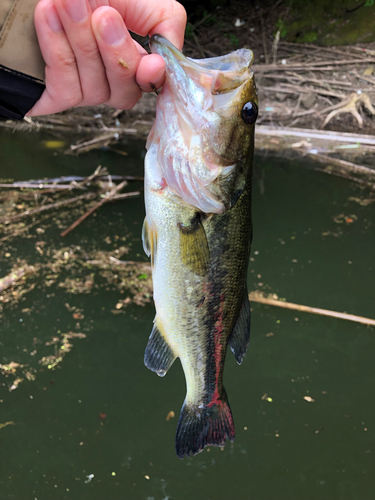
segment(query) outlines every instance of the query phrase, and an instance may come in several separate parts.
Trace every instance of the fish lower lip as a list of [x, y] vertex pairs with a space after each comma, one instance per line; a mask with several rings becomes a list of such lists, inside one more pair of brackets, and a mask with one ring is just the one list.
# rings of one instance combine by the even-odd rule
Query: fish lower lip
[[188, 58], [176, 47], [168, 40], [159, 34], [154, 34], [150, 39], [150, 48], [152, 53], [158, 54], [167, 60], [173, 62], [175, 61], [187, 69], [189, 67], [194, 70], [201, 73], [206, 70], [201, 66], [195, 62]]
[[161, 35], [159, 34], [154, 34], [150, 39], [150, 48], [152, 53], [158, 53], [158, 47], [165, 49], [168, 49], [177, 59], [182, 60], [186, 60], [186, 57], [168, 40]]

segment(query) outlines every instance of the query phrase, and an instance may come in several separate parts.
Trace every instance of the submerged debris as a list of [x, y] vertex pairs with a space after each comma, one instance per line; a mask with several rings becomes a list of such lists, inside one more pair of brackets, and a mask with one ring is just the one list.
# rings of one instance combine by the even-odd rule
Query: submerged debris
[[16, 268], [12, 270], [13, 271], [3, 278], [0, 278], [0, 293], [9, 288], [9, 287], [14, 285], [22, 279], [26, 280], [25, 279], [36, 272], [36, 268], [33, 266], [24, 265], [26, 266], [19, 266], [19, 263]]
[[[70, 295], [85, 294], [98, 290], [114, 291], [122, 295], [114, 298], [112, 312], [123, 313], [130, 304], [143, 306], [151, 300], [152, 294], [151, 270], [148, 262], [125, 260], [133, 244], [128, 235], [104, 234], [103, 239], [110, 249], [104, 252], [88, 240], [80, 239], [85, 244], [63, 244], [64, 240], [56, 239], [56, 228], [65, 229], [77, 216], [77, 211], [87, 211], [86, 204], [99, 208], [103, 200], [108, 201], [124, 198], [128, 193], [112, 196], [107, 195], [126, 186], [128, 180], [141, 179], [119, 176], [110, 176], [106, 170], [100, 167], [91, 176], [69, 178], [65, 177], [24, 183], [4, 182], [5, 186], [0, 192], [0, 240], [4, 241], [0, 249], [0, 316], [6, 321], [10, 318], [9, 311], [23, 312], [19, 320], [20, 327], [26, 326], [25, 332], [31, 333], [30, 326], [37, 331], [30, 336], [22, 335], [21, 344], [17, 343], [14, 354], [3, 348], [7, 346], [6, 334], [11, 331], [4, 329], [1, 341], [0, 374], [7, 382], [8, 390], [13, 391], [24, 381], [34, 381], [40, 371], [57, 369], [73, 347], [74, 339], [83, 339], [92, 327], [90, 315], [74, 305], [65, 304], [76, 326], [68, 325], [64, 333], [57, 329], [63, 325], [51, 326], [51, 331], [40, 332], [38, 323], [33, 317], [45, 308], [44, 299], [22, 306], [22, 302], [28, 299], [29, 294], [35, 289], [47, 299], [63, 292]], [[89, 192], [72, 199], [71, 191], [83, 189]], [[47, 217], [42, 212], [47, 209], [51, 212]], [[21, 251], [26, 258], [17, 258]], [[54, 237], [50, 236], [51, 230], [55, 230]], [[31, 240], [24, 245], [26, 239]]]
[[61, 335], [60, 337], [55, 337], [50, 341], [44, 344], [48, 346], [52, 345], [56, 346], [54, 355], [45, 356], [40, 359], [39, 362], [40, 365], [45, 366], [50, 370], [54, 370], [63, 360], [67, 353], [69, 353], [73, 346], [69, 341], [70, 340], [76, 338], [82, 339], [87, 337], [82, 333], [69, 332]]
[[315, 402], [315, 400], [309, 396], [304, 396], [303, 399], [308, 402], [310, 403]]
[[12, 421], [7, 421], [9, 422], [1, 423], [0, 424], [0, 431], [3, 428], [8, 427], [6, 426], [13, 425], [14, 427], [15, 423]]
[[34, 381], [36, 377], [36, 370], [28, 365], [26, 364], [20, 364], [13, 361], [7, 364], [0, 364], [0, 373], [6, 378], [13, 377], [11, 384], [9, 387], [10, 392], [16, 389], [20, 383], [24, 381], [24, 377], [30, 381]]

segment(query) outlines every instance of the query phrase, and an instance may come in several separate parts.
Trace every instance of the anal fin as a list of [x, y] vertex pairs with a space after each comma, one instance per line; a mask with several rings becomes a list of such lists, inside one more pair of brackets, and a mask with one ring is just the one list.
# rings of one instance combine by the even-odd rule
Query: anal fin
[[145, 366], [160, 376], [164, 376], [173, 363], [176, 357], [165, 339], [160, 332], [155, 323], [145, 350], [144, 361]]
[[251, 314], [250, 305], [248, 297], [247, 289], [245, 289], [244, 299], [239, 314], [236, 324], [229, 338], [229, 345], [235, 357], [238, 364], [241, 364], [246, 353], [249, 344], [250, 332]]

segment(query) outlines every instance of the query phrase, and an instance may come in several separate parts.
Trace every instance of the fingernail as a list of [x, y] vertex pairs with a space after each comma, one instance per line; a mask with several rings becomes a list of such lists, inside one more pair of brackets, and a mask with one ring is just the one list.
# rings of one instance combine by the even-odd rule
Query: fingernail
[[46, 21], [51, 30], [56, 33], [63, 31], [63, 27], [54, 5], [51, 5], [45, 12]]
[[106, 43], [110, 45], [116, 45], [123, 41], [125, 37], [126, 33], [124, 25], [122, 19], [117, 14], [115, 15], [102, 16], [99, 25], [99, 31], [101, 36]]
[[80, 22], [86, 19], [88, 15], [88, 11], [87, 7], [86, 0], [66, 0], [65, 3], [65, 8], [68, 14], [74, 22]]

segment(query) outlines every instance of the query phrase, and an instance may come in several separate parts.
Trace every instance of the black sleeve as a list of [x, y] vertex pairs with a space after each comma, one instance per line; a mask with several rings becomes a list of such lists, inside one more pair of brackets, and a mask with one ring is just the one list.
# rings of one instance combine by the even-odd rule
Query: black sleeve
[[41, 96], [45, 88], [44, 84], [30, 76], [4, 67], [0, 65], [0, 118], [21, 120], [24, 116], [34, 105]]

